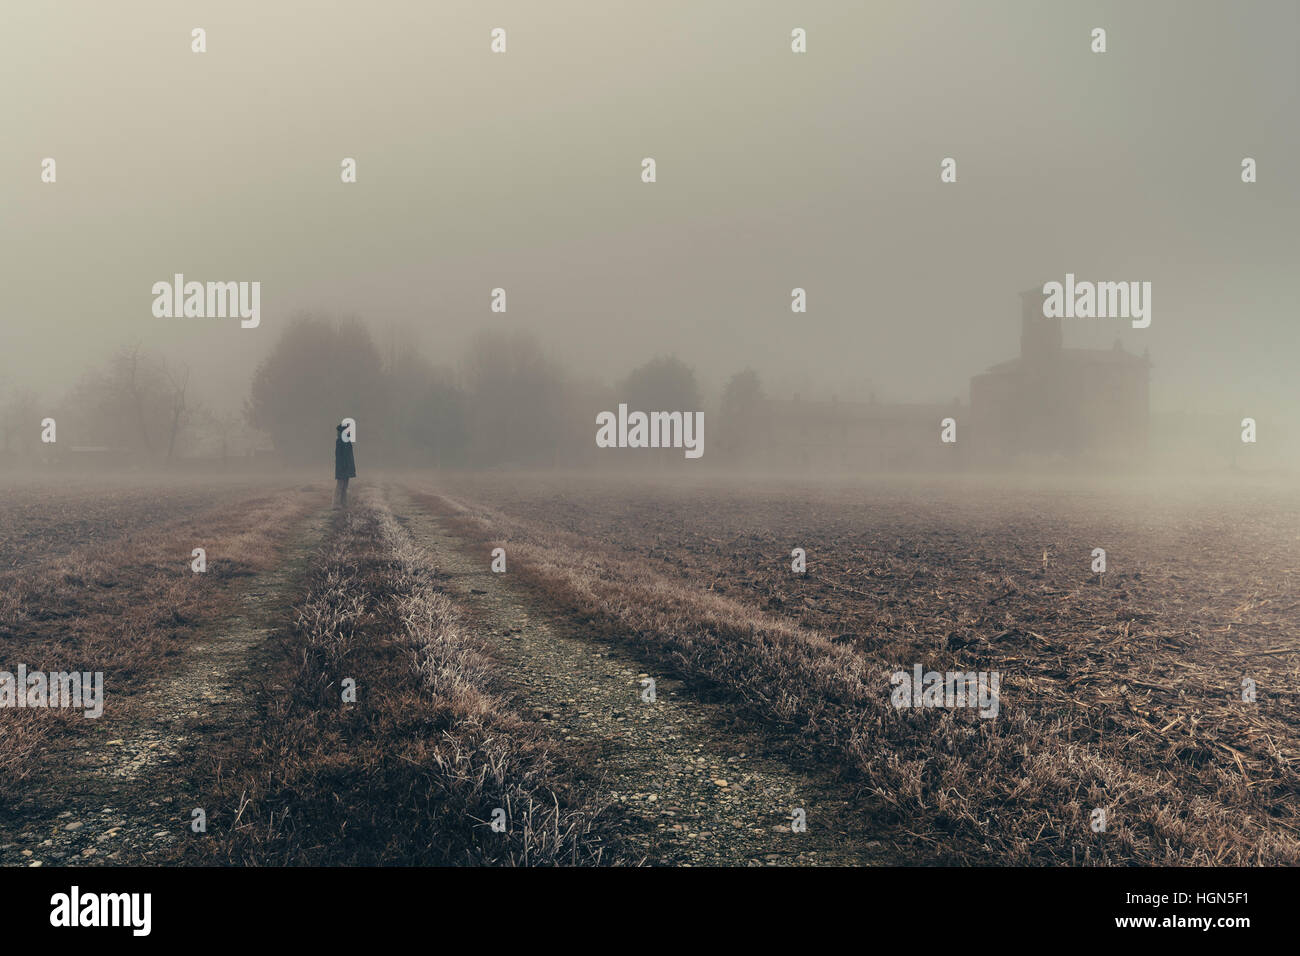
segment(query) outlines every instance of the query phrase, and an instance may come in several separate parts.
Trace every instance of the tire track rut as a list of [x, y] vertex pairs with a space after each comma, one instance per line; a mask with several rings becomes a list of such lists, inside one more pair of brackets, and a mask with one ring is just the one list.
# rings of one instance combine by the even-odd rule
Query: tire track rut
[[42, 764], [21, 798], [0, 818], [0, 865], [119, 865], [173, 862], [179, 839], [190, 836], [190, 814], [197, 804], [185, 776], [192, 755], [216, 734], [231, 734], [252, 723], [257, 665], [262, 644], [288, 619], [294, 589], [326, 532], [329, 510], [313, 513], [297, 528], [273, 568], [251, 578], [235, 590], [231, 616], [203, 628], [184, 647], [175, 667], [126, 700], [119, 720], [107, 708], [104, 716], [57, 738], [57, 745], [42, 755]]
[[[724, 706], [693, 696], [680, 680], [656, 672], [628, 648], [597, 638], [545, 608], [508, 573], [492, 573], [489, 557], [449, 531], [439, 516], [416, 504], [403, 487], [390, 487], [385, 491], [399, 521], [431, 558], [448, 593], [486, 633], [517, 696], [521, 711], [543, 722], [566, 746], [587, 754], [610, 799], [640, 823], [648, 862], [684, 865], [866, 865], [892, 862], [835, 781], [790, 766], [760, 732], [736, 719]], [[643, 680], [655, 680], [655, 702], [642, 701]], [[806, 814], [806, 831], [796, 833], [792, 826], [797, 808]]]

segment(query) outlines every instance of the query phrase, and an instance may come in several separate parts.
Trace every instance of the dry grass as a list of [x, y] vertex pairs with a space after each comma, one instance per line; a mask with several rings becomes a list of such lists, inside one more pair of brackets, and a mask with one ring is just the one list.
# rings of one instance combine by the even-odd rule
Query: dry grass
[[[237, 581], [277, 561], [279, 547], [296, 523], [321, 501], [321, 490], [263, 491], [243, 489], [243, 507], [216, 506], [195, 514], [196, 500], [189, 492], [174, 501], [165, 494], [152, 490], [152, 519], [114, 537], [123, 512], [111, 499], [81, 498], [78, 504], [56, 498], [43, 513], [52, 528], [75, 523], [86, 530], [89, 543], [39, 561], [21, 562], [0, 574], [0, 642], [4, 655], [0, 668], [13, 672], [21, 662], [31, 671], [104, 672], [105, 720], [129, 707], [131, 694], [174, 661], [201, 624], [223, 618]], [[0, 794], [22, 783], [39, 765], [35, 759], [55, 735], [83, 728], [83, 718], [63, 710], [31, 711], [0, 709]], [[196, 574], [189, 567], [193, 547], [207, 548], [208, 573]], [[168, 510], [173, 502], [184, 517], [173, 517]], [[129, 514], [136, 515], [137, 499], [131, 496]]]
[[[753, 499], [640, 501], [583, 494], [571, 506], [538, 503], [527, 521], [425, 495], [423, 501], [452, 514], [467, 533], [507, 549], [513, 565], [553, 599], [616, 637], [632, 638], [668, 665], [721, 686], [873, 794], [886, 822], [909, 836], [908, 861], [1050, 864], [1294, 864], [1300, 861], [1296, 807], [1295, 732], [1285, 707], [1246, 708], [1230, 701], [1241, 674], [1229, 682], [1202, 672], [1187, 680], [1187, 658], [1216, 659], [1223, 651], [1172, 639], [1181, 624], [1160, 587], [1148, 605], [1136, 580], [1123, 581], [1126, 594], [1082, 594], [1053, 563], [1009, 574], [986, 569], [1019, 565], [1019, 550], [1032, 550], [1021, 527], [996, 514], [955, 528], [889, 500], [873, 555], [857, 563], [841, 509], [770, 503], [797, 513], [798, 537], [766, 534]], [[930, 668], [1003, 671], [1002, 714], [990, 722], [962, 710], [896, 710], [890, 705], [888, 675], [915, 662]], [[810, 543], [818, 573], [799, 579], [787, 572], [790, 543]], [[1080, 621], [1101, 613], [1107, 600], [1112, 625], [1087, 628], [1077, 648], [1058, 643]], [[1107, 832], [1090, 831], [1092, 808], [1108, 811]], [[1066, 618], [1041, 627], [1064, 636], [1049, 640], [1033, 625], [1058, 612]], [[1077, 527], [1049, 540], [1092, 540]], [[1215, 571], [1220, 581], [1244, 575], [1236, 564]], [[931, 549], [910, 533], [941, 539]], [[1284, 638], [1261, 627], [1263, 644]], [[1256, 599], [1287, 604], [1284, 593]], [[1178, 724], [1190, 725], [1192, 736], [1177, 737]], [[636, 509], [656, 512], [643, 522]]]
[[[448, 864], [509, 865], [593, 864], [615, 862], [597, 826], [602, 810], [586, 796], [574, 771], [557, 758], [537, 727], [519, 720], [498, 687], [491, 658], [438, 588], [430, 562], [380, 502], [367, 498], [339, 519], [317, 563], [270, 680], [259, 736], [253, 742], [233, 741], [215, 754], [205, 772], [218, 824], [200, 848], [201, 860], [256, 865], [443, 865]], [[341, 689], [346, 678], [357, 681], [357, 703], [343, 703]], [[505, 810], [506, 832], [493, 832], [490, 823], [495, 809]]]
[[249, 484], [232, 482], [146, 481], [119, 483], [109, 480], [84, 481], [46, 480], [39, 482], [0, 482], [0, 574], [35, 565], [76, 550], [121, 539], [159, 521], [172, 521], [244, 503], [250, 494]]

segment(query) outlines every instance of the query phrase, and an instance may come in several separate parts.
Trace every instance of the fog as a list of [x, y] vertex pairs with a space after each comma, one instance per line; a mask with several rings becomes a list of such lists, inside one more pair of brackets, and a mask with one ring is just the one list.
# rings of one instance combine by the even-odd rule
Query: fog
[[[568, 401], [563, 431], [587, 436], [632, 371], [658, 356], [674, 355], [695, 372], [703, 408], [712, 415], [732, 375], [752, 367], [769, 399], [966, 405], [973, 376], [1020, 353], [1022, 291], [1065, 279], [1151, 283], [1150, 326], [1136, 329], [1126, 318], [1065, 318], [1064, 346], [1149, 354], [1152, 446], [1170, 420], [1222, 423], [1223, 436], [1179, 445], [1184, 456], [1233, 442], [1242, 417], [1256, 419], [1271, 462], [1295, 461], [1298, 217], [1297, 6], [1293, 3], [698, 3], [254, 3], [8, 3], [0, 7], [0, 54], [12, 79], [0, 89], [5, 147], [0, 153], [0, 402], [28, 393], [37, 420], [67, 406], [76, 383], [127, 346], [188, 374], [189, 403], [222, 417], [243, 415], [255, 374], [297, 315], [358, 318], [386, 363], [414, 354], [459, 377], [478, 332], [527, 333], [590, 401]], [[179, 273], [194, 281], [260, 282], [260, 320], [155, 316], [153, 286]], [[791, 29], [807, 30], [807, 53], [791, 53]], [[491, 53], [490, 30], [507, 30], [507, 52]], [[1107, 52], [1090, 51], [1092, 28], [1106, 29]], [[1258, 182], [1242, 183], [1242, 158], [1257, 161]], [[339, 180], [344, 157], [357, 160], [356, 183]], [[956, 183], [940, 182], [940, 162], [956, 159]], [[807, 313], [791, 312], [793, 288], [806, 289]], [[191, 52], [192, 28], [206, 30], [206, 53]], [[642, 158], [656, 159], [656, 182], [642, 183]], [[491, 311], [492, 289], [507, 291], [507, 312]], [[323, 409], [326, 449], [339, 409]], [[57, 160], [57, 181], [42, 182], [44, 158]]]

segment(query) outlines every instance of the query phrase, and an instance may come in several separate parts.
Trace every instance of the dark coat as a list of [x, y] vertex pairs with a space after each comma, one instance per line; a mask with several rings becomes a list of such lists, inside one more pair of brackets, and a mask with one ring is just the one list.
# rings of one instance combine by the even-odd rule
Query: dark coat
[[335, 456], [335, 478], [340, 479], [356, 477], [353, 443], [343, 441], [342, 436], [342, 426], [336, 426], [339, 435], [336, 439]]

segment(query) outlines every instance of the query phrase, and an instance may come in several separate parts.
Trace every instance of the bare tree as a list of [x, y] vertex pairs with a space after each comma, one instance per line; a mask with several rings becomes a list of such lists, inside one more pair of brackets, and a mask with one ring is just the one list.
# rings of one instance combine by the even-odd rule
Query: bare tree
[[367, 447], [383, 447], [391, 428], [387, 408], [386, 384], [380, 354], [367, 328], [357, 320], [338, 321], [321, 317], [299, 316], [290, 323], [255, 373], [247, 406], [248, 424], [268, 432], [278, 453], [293, 462], [320, 462], [334, 441], [333, 426], [344, 417], [354, 417], [366, 430]]
[[152, 452], [152, 445], [145, 415], [145, 386], [141, 366], [141, 350], [138, 342], [129, 348], [123, 350], [118, 357], [119, 368], [118, 383], [124, 387], [132, 405], [143, 445], [146, 452]]
[[175, 371], [165, 366], [163, 370], [170, 390], [170, 422], [166, 460], [170, 462], [174, 457], [178, 433], [189, 423], [192, 411], [187, 404], [187, 395], [190, 372], [188, 365]]
[[226, 412], [217, 413], [205, 410], [202, 414], [202, 419], [205, 426], [215, 433], [219, 441], [220, 457], [224, 462], [229, 456], [229, 449], [231, 440], [244, 426], [244, 416], [238, 413]]

